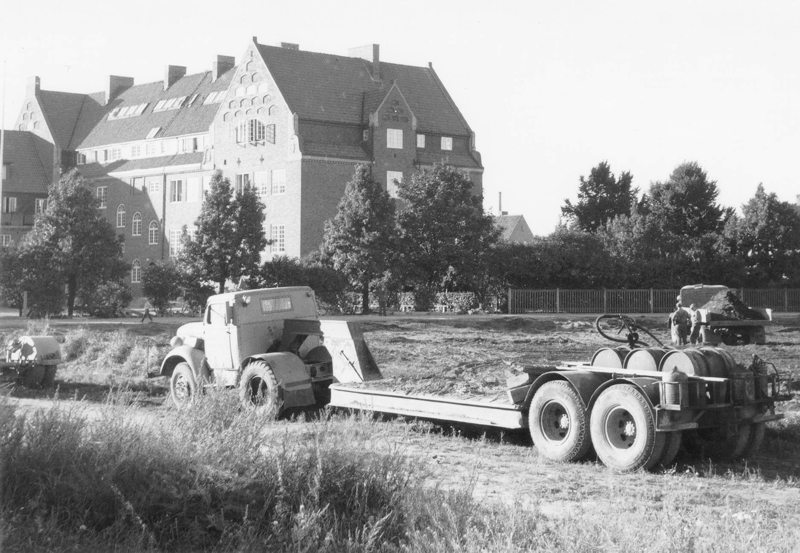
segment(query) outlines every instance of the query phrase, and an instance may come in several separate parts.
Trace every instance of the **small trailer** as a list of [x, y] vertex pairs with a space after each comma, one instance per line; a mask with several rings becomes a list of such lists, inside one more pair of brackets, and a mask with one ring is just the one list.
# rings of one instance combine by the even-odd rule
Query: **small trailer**
[[172, 341], [173, 349], [164, 357], [159, 375], [169, 377], [172, 399], [179, 408], [186, 405], [207, 386], [238, 388], [243, 404], [277, 417], [291, 409], [325, 405], [508, 429], [528, 429], [538, 451], [549, 459], [566, 462], [584, 459], [593, 448], [601, 462], [617, 470], [649, 469], [672, 463], [687, 432], [692, 434], [692, 441], [704, 443], [715, 453], [731, 457], [746, 456], [760, 448], [766, 422], [782, 418], [775, 411], [775, 402], [782, 399], [780, 377], [773, 366], [755, 357], [748, 367], [738, 364], [723, 348], [675, 349], [638, 347], [638, 332], [630, 333], [627, 347], [598, 349], [590, 362], [526, 368], [527, 381], [506, 391], [504, 398], [492, 401], [402, 393], [384, 381], [357, 324], [350, 321], [319, 320], [313, 291], [305, 286], [235, 292], [210, 297], [202, 321], [181, 326]]
[[60, 346], [57, 340], [50, 336], [23, 336], [10, 342], [6, 347], [4, 358], [0, 363], [0, 369], [4, 375], [12, 374], [15, 379], [21, 381], [25, 386], [33, 388], [43, 387], [48, 388], [53, 386], [58, 364], [61, 360]]

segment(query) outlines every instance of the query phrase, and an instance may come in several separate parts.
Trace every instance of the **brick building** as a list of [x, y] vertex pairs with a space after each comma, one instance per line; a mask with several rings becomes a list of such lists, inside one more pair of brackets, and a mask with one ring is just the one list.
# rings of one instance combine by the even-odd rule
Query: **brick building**
[[[374, 178], [394, 194], [396, 184], [416, 170], [443, 160], [468, 174], [480, 195], [483, 169], [473, 133], [431, 66], [419, 67], [382, 62], [378, 45], [355, 49], [347, 56], [306, 52], [294, 44], [260, 45], [254, 37], [237, 64], [232, 56], [217, 56], [210, 71], [187, 75], [185, 66], [167, 66], [162, 81], [137, 85], [130, 77], [110, 76], [104, 91], [89, 95], [42, 90], [38, 76], [31, 80], [16, 125], [15, 150], [27, 140], [26, 157], [40, 160], [39, 175], [49, 182], [73, 165], [89, 180], [107, 217], [125, 238], [125, 257], [132, 265], [130, 278], [134, 295], [138, 294], [142, 267], [152, 261], [176, 255], [182, 228], [193, 224], [200, 210], [204, 190], [214, 170], [219, 170], [236, 186], [254, 186], [266, 207], [265, 232], [274, 241], [263, 254], [301, 256], [319, 248], [326, 219], [332, 218], [356, 163], [370, 163]], [[42, 194], [42, 185], [31, 176], [29, 194]], [[18, 193], [6, 183], [2, 196]]]

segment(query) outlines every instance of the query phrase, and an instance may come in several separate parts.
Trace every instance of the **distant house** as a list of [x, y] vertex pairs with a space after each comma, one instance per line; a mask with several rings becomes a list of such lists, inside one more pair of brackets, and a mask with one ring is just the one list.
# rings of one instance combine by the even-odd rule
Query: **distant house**
[[[110, 76], [103, 91], [87, 94], [43, 90], [38, 77], [32, 78], [10, 142], [13, 151], [25, 140], [30, 142], [27, 152], [37, 152], [41, 166], [28, 184], [30, 192], [39, 194], [64, 171], [74, 166], [87, 178], [104, 214], [125, 240], [125, 256], [132, 266], [130, 281], [134, 295], [139, 293], [142, 270], [149, 262], [177, 256], [184, 226], [191, 232], [212, 174], [218, 170], [238, 188], [253, 186], [266, 207], [264, 229], [272, 244], [263, 252], [265, 260], [278, 255], [297, 257], [316, 250], [322, 240], [325, 220], [332, 218], [357, 163], [371, 165], [373, 178], [396, 197], [396, 182], [409, 178], [413, 171], [444, 161], [468, 175], [477, 194], [481, 194], [483, 169], [474, 134], [432, 67], [406, 66], [380, 60], [378, 44], [352, 50], [348, 56], [301, 51], [297, 44], [263, 45], [252, 38], [238, 63], [232, 56], [216, 56], [209, 71], [188, 75], [184, 66], [166, 65], [163, 80], [137, 85], [131, 77]], [[36, 156], [11, 152], [11, 176], [21, 175], [22, 160]], [[18, 209], [27, 205], [22, 227], [33, 220], [34, 208], [19, 196]], [[3, 202], [15, 190], [11, 177], [3, 191]], [[7, 220], [18, 224], [19, 215]]]
[[534, 237], [523, 215], [504, 215], [506, 214], [495, 217], [495, 224], [501, 231], [501, 241], [508, 243], [529, 244], [533, 242]]

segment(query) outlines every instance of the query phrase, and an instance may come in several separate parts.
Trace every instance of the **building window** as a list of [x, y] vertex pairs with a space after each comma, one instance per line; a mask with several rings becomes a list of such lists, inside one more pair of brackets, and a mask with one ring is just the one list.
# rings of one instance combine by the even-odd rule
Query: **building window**
[[5, 163], [2, 166], [2, 177], [0, 177], [4, 180], [8, 179], [9, 173], [9, 168], [10, 170], [9, 164]]
[[271, 193], [274, 194], [282, 194], [286, 192], [286, 176], [285, 169], [277, 169], [272, 171], [271, 178], [272, 176]]
[[110, 161], [115, 161], [120, 159], [121, 157], [121, 149], [119, 148], [111, 148], [110, 153]]
[[17, 197], [7, 196], [3, 198], [3, 213], [13, 213], [17, 211]]
[[132, 263], [131, 274], [131, 283], [141, 283], [141, 273], [142, 273], [140, 261], [138, 259], [134, 259]]
[[107, 186], [100, 186], [96, 188], [96, 196], [99, 202], [99, 208], [104, 210], [107, 206]]
[[0, 237], [0, 246], [4, 247], [8, 247], [12, 245], [11, 235], [7, 234], [1, 234]]
[[190, 153], [198, 151], [200, 149], [199, 138], [197, 137], [181, 138], [179, 148], [181, 153]]
[[78, 165], [82, 165], [86, 164], [86, 155], [83, 153], [77, 153], [76, 156], [76, 164]]
[[170, 184], [170, 201], [173, 203], [185, 201], [184, 200], [185, 195], [184, 190], [184, 184], [182, 180], [171, 180], [169, 184]]
[[424, 149], [425, 147], [425, 135], [423, 134], [417, 134], [416, 137], [416, 142], [417, 148], [421, 148]]
[[139, 145], [132, 145], [131, 148], [131, 158], [137, 158], [141, 157], [141, 146]]
[[393, 129], [389, 128], [387, 131], [387, 148], [396, 149], [403, 149], [403, 129]]
[[285, 253], [285, 225], [271, 225], [271, 231], [270, 236], [272, 244], [271, 245], [271, 249], [272, 253]]
[[35, 214], [42, 214], [45, 212], [47, 204], [47, 199], [45, 198], [38, 198], [36, 199], [35, 208]]
[[240, 195], [245, 189], [250, 187], [251, 183], [249, 173], [242, 174], [235, 174], [235, 192]]
[[276, 124], [270, 124], [266, 126], [266, 130], [265, 139], [267, 143], [276, 144]]
[[150, 222], [148, 229], [148, 245], [157, 245], [159, 236], [159, 224], [154, 220]]
[[258, 196], [264, 198], [269, 192], [269, 172], [265, 171], [258, 171], [254, 173], [254, 185]]
[[[239, 123], [236, 128], [236, 143], [260, 143], [266, 141], [273, 143], [275, 142], [275, 133], [274, 124], [268, 126], [258, 119], [249, 119]], [[267, 127], [271, 127], [270, 131]]]
[[126, 224], [126, 210], [124, 204], [119, 204], [116, 213], [116, 228], [125, 228]]
[[402, 182], [403, 178], [403, 173], [399, 171], [387, 171], [387, 191], [390, 197], [394, 198], [398, 198], [398, 183]]
[[162, 178], [160, 177], [151, 177], [146, 180], [146, 185], [145, 185], [147, 189], [150, 194], [160, 194], [161, 190]]
[[441, 136], [441, 150], [446, 151], [452, 151], [452, 137]]
[[169, 253], [170, 257], [174, 258], [178, 256], [182, 250], [182, 245], [181, 241], [182, 235], [182, 229], [171, 229], [169, 236]]
[[141, 213], [137, 212], [132, 216], [132, 236], [141, 236], [142, 232], [142, 218]]

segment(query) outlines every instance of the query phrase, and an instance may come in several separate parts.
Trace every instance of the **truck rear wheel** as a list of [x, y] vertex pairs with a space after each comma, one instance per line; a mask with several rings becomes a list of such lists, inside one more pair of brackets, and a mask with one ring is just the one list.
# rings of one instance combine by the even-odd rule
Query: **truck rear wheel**
[[590, 418], [590, 426], [592, 442], [598, 456], [605, 465], [618, 471], [632, 471], [640, 468], [651, 469], [662, 459], [666, 438], [665, 433], [656, 433], [654, 415], [648, 401], [636, 387], [628, 384], [613, 385], [603, 391], [595, 402]]
[[170, 390], [173, 403], [179, 408], [183, 408], [190, 404], [194, 399], [197, 392], [197, 385], [195, 377], [191, 368], [185, 361], [177, 364], [172, 374], [170, 381]]
[[279, 395], [279, 386], [272, 370], [264, 361], [254, 361], [247, 366], [242, 375], [240, 383], [240, 398], [243, 405], [249, 408], [255, 408], [276, 417], [280, 414], [282, 407]]
[[528, 424], [531, 437], [538, 451], [546, 458], [560, 462], [568, 462], [580, 460], [586, 456], [591, 446], [586, 411], [577, 393], [568, 382], [558, 380], [545, 383], [539, 388], [532, 399], [528, 414]]
[[664, 450], [661, 458], [658, 463], [660, 467], [667, 468], [672, 465], [680, 449], [682, 442], [682, 431], [667, 432], [666, 434]]

